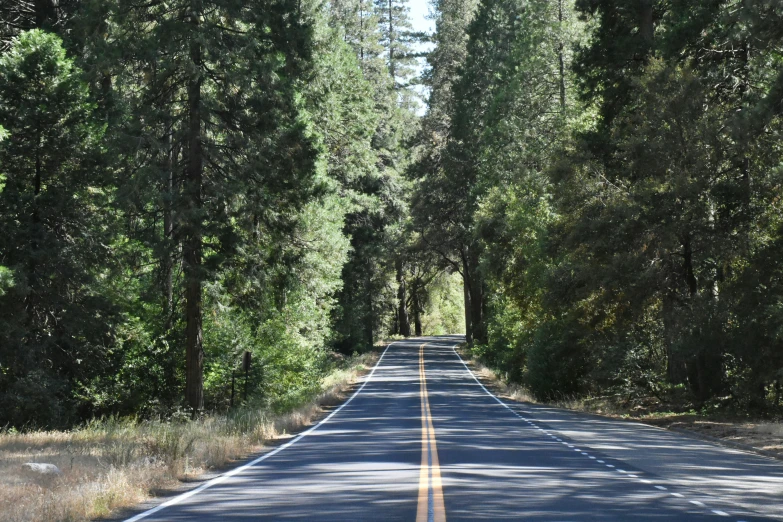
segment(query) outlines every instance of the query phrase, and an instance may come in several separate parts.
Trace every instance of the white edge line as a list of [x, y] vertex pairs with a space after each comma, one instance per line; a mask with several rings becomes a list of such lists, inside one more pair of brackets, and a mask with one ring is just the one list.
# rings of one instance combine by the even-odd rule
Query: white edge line
[[455, 354], [456, 354], [468, 373], [484, 391], [486, 393], [501, 405], [515, 415], [518, 415], [512, 408], [496, 396], [491, 392], [484, 386], [470, 369], [460, 355], [456, 349], [456, 347], [453, 348]]
[[233, 469], [211, 480], [192, 490], [177, 496], [151, 509], [127, 519], [125, 522], [136, 522], [152, 515], [165, 508], [178, 504], [187, 499], [240, 473], [273, 456], [294, 444], [326, 423], [335, 415], [351, 402], [364, 388], [369, 383], [389, 348], [394, 344], [394, 342], [389, 344], [382, 354], [372, 371], [358, 390], [345, 402], [316, 425], [303, 432], [293, 439], [279, 447], [246, 464]]

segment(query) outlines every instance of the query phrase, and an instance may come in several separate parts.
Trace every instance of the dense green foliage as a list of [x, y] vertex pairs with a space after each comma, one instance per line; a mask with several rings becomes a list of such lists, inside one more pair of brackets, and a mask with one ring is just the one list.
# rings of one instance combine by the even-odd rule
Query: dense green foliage
[[67, 58], [56, 36], [33, 30], [21, 36], [11, 50], [0, 58], [0, 119], [11, 136], [0, 147], [0, 162], [6, 182], [0, 197], [0, 251], [4, 252], [3, 263], [12, 270], [10, 287], [2, 296], [0, 323], [4, 388], [4, 410], [27, 422], [43, 416], [60, 420], [69, 377], [87, 382], [107, 364], [106, 347], [111, 341], [117, 310], [99, 289], [101, 275], [111, 268], [104, 263], [111, 237], [103, 224], [112, 218], [102, 214], [106, 204], [108, 175], [102, 160], [101, 139], [105, 128], [95, 116], [87, 88], [73, 62]]
[[400, 331], [397, 299], [399, 279], [417, 284], [417, 321], [426, 316], [428, 332], [460, 328], [453, 287], [460, 284], [438, 269], [419, 274], [405, 272], [415, 256], [406, 219], [411, 186], [403, 175], [412, 157], [408, 143], [418, 128], [411, 46], [420, 36], [411, 32], [405, 2], [343, 1], [330, 4], [285, 0], [177, 0], [150, 3], [131, 0], [5, 2], [0, 10], [0, 359], [0, 425], [61, 428], [102, 414], [169, 415], [176, 411], [223, 410], [245, 399], [244, 352], [251, 352], [246, 399], [286, 410], [310, 397], [333, 362], [332, 351], [366, 350], [377, 340]]
[[[173, 0], [149, 3], [132, 0], [6, 1], [0, 9], [0, 404], [0, 426], [66, 426], [100, 414], [168, 415], [175, 411], [225, 410], [244, 398], [243, 353], [251, 352], [247, 400], [290, 408], [316, 390], [333, 353], [362, 351], [384, 336], [465, 332], [476, 354], [544, 399], [587, 394], [642, 396], [767, 408], [783, 400], [783, 104], [783, 13], [769, 0], [434, 0], [435, 34], [413, 32], [405, 0]], [[423, 75], [415, 70], [422, 38], [435, 44]], [[421, 117], [416, 85], [429, 88], [427, 112]]]
[[[780, 405], [783, 380], [781, 294], [781, 175], [783, 164], [780, 97], [783, 78], [781, 11], [775, 2], [643, 0], [484, 0], [460, 19], [454, 10], [467, 4], [442, 1], [434, 61], [432, 103], [427, 117], [440, 123], [421, 140], [425, 152], [417, 173], [421, 181], [414, 197], [414, 218], [426, 239], [465, 274], [474, 350], [493, 366], [545, 399], [588, 394], [654, 395], [660, 398], [764, 407]], [[461, 40], [464, 59], [458, 68], [449, 60]], [[456, 26], [452, 20], [473, 20]]]

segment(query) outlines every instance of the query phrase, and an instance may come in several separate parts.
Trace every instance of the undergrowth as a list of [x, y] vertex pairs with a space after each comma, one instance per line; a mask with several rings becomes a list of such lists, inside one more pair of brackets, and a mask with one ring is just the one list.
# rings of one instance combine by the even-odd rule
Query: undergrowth
[[[344, 360], [324, 379], [319, 393], [295, 408], [282, 412], [270, 405], [263, 408], [241, 407], [227, 413], [207, 415], [197, 420], [190, 420], [184, 415], [177, 415], [165, 420], [143, 420], [113, 417], [97, 419], [71, 431], [43, 431], [22, 433], [6, 430], [0, 433], [0, 520], [17, 522], [60, 521], [82, 521], [107, 516], [117, 509], [133, 505], [161, 491], [175, 487], [181, 480], [195, 477], [209, 470], [221, 468], [260, 449], [268, 441], [295, 432], [312, 423], [324, 407], [339, 403], [347, 389], [377, 358], [377, 353], [371, 352]], [[55, 464], [63, 473], [58, 476], [38, 476], [24, 470], [22, 465], [29, 462]]]

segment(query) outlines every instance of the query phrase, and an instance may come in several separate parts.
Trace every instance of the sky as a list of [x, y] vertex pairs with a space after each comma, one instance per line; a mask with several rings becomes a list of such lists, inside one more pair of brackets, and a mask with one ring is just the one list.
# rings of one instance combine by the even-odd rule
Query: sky
[[434, 20], [427, 19], [431, 4], [429, 0], [409, 0], [408, 4], [410, 9], [410, 16], [415, 30], [430, 32], [434, 31]]

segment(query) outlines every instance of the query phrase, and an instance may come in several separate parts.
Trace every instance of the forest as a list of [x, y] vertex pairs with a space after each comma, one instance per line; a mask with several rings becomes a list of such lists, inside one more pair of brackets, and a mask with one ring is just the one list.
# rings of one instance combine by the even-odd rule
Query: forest
[[6, 0], [0, 11], [0, 428], [63, 430], [102, 416], [153, 418], [227, 411], [235, 403], [233, 381], [243, 376], [243, 359], [250, 357], [249, 390], [235, 399], [284, 411], [313, 394], [336, 359], [365, 351], [386, 338], [464, 333], [473, 356], [542, 400], [584, 396], [655, 397], [665, 402], [771, 411], [781, 406], [783, 392], [783, 6], [776, 0], [432, 0], [433, 34], [414, 31], [406, 0]]

